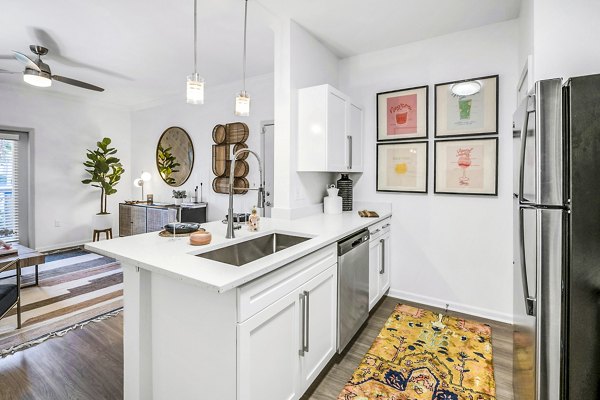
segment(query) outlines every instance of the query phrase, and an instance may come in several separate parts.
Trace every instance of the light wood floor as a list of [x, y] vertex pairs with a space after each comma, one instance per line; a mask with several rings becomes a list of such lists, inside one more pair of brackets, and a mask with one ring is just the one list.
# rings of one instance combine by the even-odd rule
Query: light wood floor
[[[365, 325], [342, 355], [337, 355], [309, 390], [302, 398], [302, 400], [329, 400], [336, 399], [344, 386], [350, 378], [395, 307], [399, 303], [423, 307], [436, 312], [443, 312], [443, 310], [396, 299], [389, 297], [384, 297], [372, 311], [370, 316]], [[449, 315], [461, 317], [472, 320], [489, 324], [492, 329], [492, 338], [495, 376], [497, 389], [497, 400], [512, 400], [512, 325], [500, 323], [450, 311]]]
[[[33, 399], [56, 400], [68, 399], [89, 400], [118, 400], [123, 398], [123, 371], [122, 314], [116, 317], [89, 325], [85, 328], [70, 332], [64, 338], [50, 340], [40, 345], [0, 360], [0, 399], [7, 400]], [[302, 400], [330, 400], [335, 399], [367, 351], [399, 300], [385, 297], [373, 311], [364, 327], [344, 354], [335, 357], [317, 381]], [[492, 327], [495, 376], [496, 380], [498, 400], [512, 400], [512, 327], [508, 325], [451, 312], [449, 314], [487, 323]], [[426, 307], [435, 311], [442, 311], [430, 307]], [[404, 304], [419, 305], [408, 302]]]

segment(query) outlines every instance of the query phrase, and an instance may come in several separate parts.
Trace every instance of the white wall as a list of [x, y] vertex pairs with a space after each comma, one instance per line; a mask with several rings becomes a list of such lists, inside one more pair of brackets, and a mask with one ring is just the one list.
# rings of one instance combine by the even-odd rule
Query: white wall
[[[34, 166], [33, 172], [35, 183], [32, 196], [34, 207], [34, 243], [29, 243], [39, 250], [64, 247], [92, 240], [92, 216], [100, 210], [100, 191], [80, 182], [85, 178], [84, 165], [86, 149], [95, 147], [97, 141], [105, 136], [111, 138], [126, 171], [121, 182], [117, 187], [118, 193], [108, 198], [108, 211], [113, 214], [113, 232], [118, 235], [118, 202], [131, 197], [131, 187], [126, 183], [132, 180], [129, 168], [131, 156], [130, 116], [128, 111], [88, 102], [21, 84], [0, 84], [0, 126], [32, 129], [33, 153], [31, 159]], [[60, 227], [55, 227], [55, 221], [59, 221]]]
[[296, 149], [297, 137], [297, 91], [301, 88], [327, 83], [338, 86], [338, 67], [339, 59], [325, 46], [312, 35], [294, 21], [283, 18], [275, 28], [275, 149], [275, 191], [277, 195], [277, 202], [273, 211], [274, 217], [290, 218], [303, 215], [303, 210], [313, 209], [319, 204], [326, 193], [326, 185], [336, 180], [335, 174], [325, 173], [296, 173], [297, 159]]
[[600, 35], [600, 25], [597, 20], [600, 15], [600, 2], [593, 0], [531, 0], [535, 2], [533, 7], [534, 61], [535, 79], [538, 80], [551, 78], [576, 76], [600, 73], [600, 53], [598, 49], [598, 39]]
[[[391, 295], [432, 305], [450, 304], [450, 308], [497, 319], [512, 321], [512, 114], [516, 104], [515, 90], [518, 77], [518, 21], [514, 20], [350, 58], [342, 60], [340, 64], [340, 88], [365, 107], [365, 168], [363, 174], [353, 174], [356, 183], [354, 195], [357, 200], [391, 202], [393, 206], [392, 258], [393, 262]], [[499, 73], [499, 197], [447, 195], [433, 194], [433, 84], [438, 83]], [[430, 84], [429, 115], [429, 194], [376, 193], [375, 189], [376, 175], [376, 92]]]
[[[260, 121], [273, 120], [273, 74], [246, 79], [246, 88], [251, 97], [251, 111], [249, 117], [236, 117], [233, 112], [235, 96], [241, 89], [241, 81], [218, 86], [211, 86], [207, 83], [204, 105], [191, 105], [186, 103], [184, 98], [172, 99], [164, 103], [141, 109], [132, 112], [132, 169], [135, 178], [143, 171], [152, 173], [152, 180], [145, 185], [145, 193], [152, 193], [156, 202], [165, 202], [172, 201], [172, 189], [187, 190], [190, 197], [193, 193], [194, 187], [203, 183], [203, 201], [208, 202], [208, 220], [223, 219], [227, 212], [228, 195], [214, 193], [211, 186], [214, 176], [212, 172], [212, 130], [215, 125], [239, 121], [246, 123], [249, 127], [250, 133], [247, 143], [250, 149], [260, 152]], [[194, 166], [191, 176], [185, 184], [178, 188], [171, 187], [162, 181], [158, 173], [155, 161], [156, 147], [159, 139], [164, 130], [172, 126], [178, 126], [186, 130], [192, 140], [195, 152]], [[245, 195], [235, 196], [234, 207], [236, 212], [249, 212], [252, 206], [256, 204], [257, 194], [254, 190]], [[258, 167], [255, 159], [251, 155], [248, 159], [251, 171], [247, 177], [252, 188], [259, 185]], [[134, 198], [141, 198], [141, 189], [133, 187], [132, 179], [127, 184], [132, 187]]]

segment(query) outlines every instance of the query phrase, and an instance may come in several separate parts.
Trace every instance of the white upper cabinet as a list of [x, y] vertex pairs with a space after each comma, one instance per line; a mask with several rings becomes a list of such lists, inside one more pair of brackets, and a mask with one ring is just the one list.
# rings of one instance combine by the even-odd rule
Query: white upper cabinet
[[298, 171], [351, 172], [362, 172], [363, 164], [363, 113], [362, 108], [352, 103], [348, 96], [328, 84], [300, 89], [298, 93]]

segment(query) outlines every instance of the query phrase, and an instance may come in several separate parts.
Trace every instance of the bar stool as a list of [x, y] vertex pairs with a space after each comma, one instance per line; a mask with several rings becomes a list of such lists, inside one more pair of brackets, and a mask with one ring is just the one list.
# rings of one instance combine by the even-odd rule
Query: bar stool
[[110, 228], [106, 229], [98, 230], [94, 229], [93, 234], [93, 242], [99, 241], [100, 239], [100, 235], [101, 233], [105, 233], [106, 237], [107, 240], [113, 238], [112, 229], [113, 228]]

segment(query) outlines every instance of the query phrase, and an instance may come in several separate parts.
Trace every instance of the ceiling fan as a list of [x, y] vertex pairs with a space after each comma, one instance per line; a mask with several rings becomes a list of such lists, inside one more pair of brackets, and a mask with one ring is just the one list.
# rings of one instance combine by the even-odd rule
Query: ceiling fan
[[[24, 54], [13, 50], [14, 57], [25, 66], [25, 70], [23, 72], [23, 78], [26, 83], [40, 87], [47, 87], [51, 86], [53, 80], [90, 90], [101, 92], [105, 90], [102, 88], [85, 82], [57, 75], [52, 75], [49, 66], [41, 60], [41, 56], [48, 54], [48, 49], [42, 46], [34, 45], [30, 45], [29, 47], [32, 52], [37, 55], [37, 60], [33, 60]], [[0, 69], [0, 73], [16, 73], [13, 72]]]

